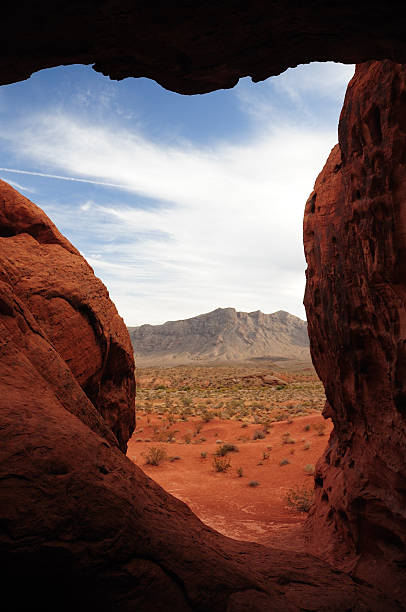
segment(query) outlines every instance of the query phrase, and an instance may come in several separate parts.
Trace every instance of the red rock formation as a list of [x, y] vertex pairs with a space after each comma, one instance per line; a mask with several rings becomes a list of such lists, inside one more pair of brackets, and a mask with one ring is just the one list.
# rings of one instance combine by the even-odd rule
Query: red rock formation
[[[65, 239], [42, 211], [4, 182], [0, 180], [0, 280], [4, 294], [1, 312], [11, 314], [5, 318], [5, 337], [13, 338], [26, 351], [31, 364], [51, 386], [62, 385], [58, 390], [58, 399], [71, 411], [82, 418], [96, 430], [110, 431], [104, 434], [112, 441], [114, 435], [121, 449], [125, 450], [135, 424], [134, 399], [135, 390], [133, 354], [127, 331], [108, 295], [106, 288], [94, 275], [91, 268], [75, 248]], [[35, 334], [29, 343], [22, 332], [34, 328]]]
[[233, 541], [204, 526], [185, 505], [161, 489], [122, 453], [132, 429], [134, 388], [133, 365], [129, 337], [103, 286], [83, 259], [38, 208], [2, 182], [0, 199], [1, 231], [0, 311], [0, 557], [3, 601], [12, 601], [12, 612], [29, 610], [88, 612], [91, 608], [102, 612], [159, 611], [287, 611], [305, 609], [341, 610], [345, 609], [400, 610], [400, 605], [367, 586], [358, 585], [345, 575], [331, 570], [326, 564], [306, 555], [268, 550], [258, 545]]
[[405, 597], [406, 535], [406, 179], [406, 66], [387, 61], [359, 65], [347, 91], [339, 127], [339, 144], [332, 151], [307, 203], [304, 224], [304, 241], [308, 266], [305, 302], [308, 318], [312, 354], [316, 368], [325, 386], [327, 398], [325, 414], [333, 419], [334, 429], [325, 453], [316, 470], [316, 505], [310, 520], [318, 539], [312, 549], [335, 564]]

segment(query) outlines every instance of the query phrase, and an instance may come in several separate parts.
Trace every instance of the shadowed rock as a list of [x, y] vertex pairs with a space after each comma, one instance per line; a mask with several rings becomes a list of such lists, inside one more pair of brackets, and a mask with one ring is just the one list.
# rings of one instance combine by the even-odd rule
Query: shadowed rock
[[307, 203], [304, 224], [304, 241], [308, 265], [305, 303], [308, 315], [312, 355], [318, 373], [325, 385], [327, 400], [325, 415], [332, 418], [335, 427], [315, 476], [316, 502], [310, 521], [316, 535], [312, 549], [331, 562], [405, 597], [406, 537], [406, 284], [406, 219], [405, 212], [406, 186], [406, 66], [387, 62], [360, 65], [349, 86], [339, 124], [339, 144], [332, 151]]
[[301, 63], [330, 60], [347, 63], [384, 59], [406, 62], [406, 8], [402, 2], [372, 3], [366, 0], [331, 2], [309, 0], [305, 2], [252, 0], [248, 2], [221, 0], [216, 2], [181, 0], [174, 2], [111, 0], [95, 3], [88, 0], [73, 0], [68, 3], [58, 0], [45, 0], [39, 3], [5, 4], [2, 8], [2, 52], [0, 60], [0, 83], [4, 84], [27, 78], [36, 70], [63, 64], [94, 64], [94, 69], [117, 80], [131, 76], [150, 77], [169, 89], [188, 94], [208, 92], [220, 88], [233, 87], [241, 77], [250, 76], [257, 82]]

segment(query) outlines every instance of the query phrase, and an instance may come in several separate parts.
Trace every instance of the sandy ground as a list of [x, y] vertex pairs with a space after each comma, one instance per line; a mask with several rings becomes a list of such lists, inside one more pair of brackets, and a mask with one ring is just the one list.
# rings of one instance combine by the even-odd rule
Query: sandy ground
[[[192, 417], [186, 422], [176, 422], [172, 428], [177, 430], [175, 443], [162, 443], [154, 441], [154, 429], [162, 423], [156, 414], [149, 416], [149, 425], [145, 415], [137, 417], [137, 426], [128, 448], [128, 456], [166, 490], [186, 503], [203, 522], [230, 537], [288, 549], [305, 550], [305, 537], [302, 527], [307, 515], [290, 508], [286, 501], [286, 491], [297, 485], [313, 489], [313, 478], [305, 472], [305, 466], [315, 465], [325, 448], [332, 425], [318, 413], [296, 418], [291, 422], [284, 421], [273, 423], [271, 430], [263, 440], [253, 440], [254, 431], [262, 429], [259, 425], [251, 424], [243, 428], [240, 421], [215, 419], [203, 425], [201, 431], [193, 437], [197, 423], [203, 423], [199, 417]], [[226, 455], [231, 460], [231, 467], [227, 472], [217, 473], [213, 467], [213, 455], [221, 445], [217, 441], [235, 444], [239, 450]], [[145, 465], [145, 455], [148, 448], [161, 445], [167, 451], [168, 459], [158, 466]], [[282, 436], [288, 433], [295, 443], [283, 443]], [[322, 436], [316, 428], [323, 423], [326, 427]], [[186, 444], [182, 436], [191, 433], [191, 442]], [[238, 477], [237, 468], [242, 468], [244, 476]], [[255, 487], [248, 485], [253, 480], [260, 484]], [[290, 463], [280, 466], [281, 461], [286, 459]], [[206, 459], [202, 457], [201, 453], [207, 453]]]

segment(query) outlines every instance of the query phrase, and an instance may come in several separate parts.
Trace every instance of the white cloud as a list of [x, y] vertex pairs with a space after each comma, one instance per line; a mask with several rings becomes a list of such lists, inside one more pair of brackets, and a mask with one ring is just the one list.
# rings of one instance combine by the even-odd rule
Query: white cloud
[[[183, 142], [176, 145], [158, 144], [149, 140], [139, 132], [111, 129], [106, 125], [83, 123], [72, 115], [47, 113], [30, 118], [29, 122], [2, 135], [13, 146], [45, 170], [41, 175], [57, 172], [80, 180], [121, 186], [134, 195], [134, 205], [120, 204], [120, 193], [108, 206], [88, 201], [82, 202], [66, 221], [72, 227], [76, 224], [89, 229], [89, 247], [84, 253], [95, 270], [105, 281], [118, 308], [128, 324], [155, 323], [192, 316], [221, 306], [233, 306], [241, 310], [262, 310], [266, 312], [284, 309], [303, 317], [304, 261], [302, 242], [302, 221], [304, 205], [316, 178], [337, 138], [335, 124], [315, 130], [303, 120], [292, 126], [282, 120], [268, 124], [243, 143], [231, 145], [222, 143], [210, 148]], [[303, 77], [297, 82], [286, 72], [278, 86], [288, 92], [296, 84], [296, 94], [302, 98], [309, 89], [322, 88], [328, 79], [316, 82], [312, 76]], [[351, 71], [347, 67], [337, 76], [331, 77], [327, 87], [330, 92], [338, 91]], [[147, 197], [157, 203], [149, 209], [137, 206], [137, 196]], [[267, 116], [270, 107], [260, 110], [264, 99], [262, 92], [255, 110], [256, 117]]]

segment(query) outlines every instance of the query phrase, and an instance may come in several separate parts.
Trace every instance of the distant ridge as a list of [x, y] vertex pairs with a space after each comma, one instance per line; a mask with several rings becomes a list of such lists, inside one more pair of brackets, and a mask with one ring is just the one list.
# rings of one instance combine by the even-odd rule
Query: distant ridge
[[219, 308], [214, 311], [184, 320], [169, 321], [161, 325], [144, 325], [128, 328], [136, 357], [136, 365], [174, 364], [172, 365], [202, 362], [234, 362], [260, 358], [277, 360], [286, 359], [309, 360], [310, 356], [307, 323], [299, 318], [283, 310], [270, 314], [264, 314], [260, 310], [248, 313], [237, 311], [233, 308]]

